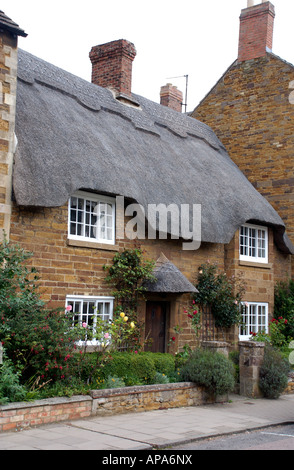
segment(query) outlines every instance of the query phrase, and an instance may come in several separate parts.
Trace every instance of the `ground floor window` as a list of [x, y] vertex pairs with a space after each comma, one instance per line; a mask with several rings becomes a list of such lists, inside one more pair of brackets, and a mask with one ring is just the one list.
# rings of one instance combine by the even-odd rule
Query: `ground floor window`
[[[85, 328], [85, 330], [90, 331], [95, 335], [95, 329], [97, 322], [97, 318], [100, 318], [104, 321], [109, 322], [113, 317], [113, 305], [114, 297], [106, 297], [98, 296], [100, 297], [88, 296], [77, 296], [66, 296], [66, 307], [71, 307], [70, 311], [72, 315], [73, 325], [79, 324], [80, 326]], [[98, 341], [91, 340], [91, 344], [96, 343]]]
[[242, 318], [240, 328], [240, 339], [245, 340], [249, 339], [252, 333], [257, 333], [262, 331], [268, 333], [268, 303], [248, 302], [242, 302]]

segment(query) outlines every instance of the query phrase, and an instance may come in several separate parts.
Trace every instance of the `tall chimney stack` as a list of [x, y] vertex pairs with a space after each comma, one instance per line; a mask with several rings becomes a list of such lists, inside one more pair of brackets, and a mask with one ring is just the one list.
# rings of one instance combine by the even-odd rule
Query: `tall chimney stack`
[[168, 107], [176, 111], [181, 112], [182, 110], [183, 99], [183, 95], [181, 91], [177, 89], [177, 87], [169, 83], [164, 86], [161, 87], [160, 94], [160, 104], [164, 106]]
[[272, 3], [268, 1], [263, 1], [255, 6], [253, 0], [248, 0], [248, 7], [242, 10], [240, 17], [239, 47], [238, 54], [238, 61], [240, 62], [265, 56], [267, 52], [271, 52], [272, 48], [274, 23], [275, 13], [275, 9]]
[[105, 44], [92, 47], [89, 56], [92, 63], [92, 83], [96, 84], [102, 87], [114, 89], [118, 94], [122, 94], [131, 97], [132, 83], [132, 63], [136, 55], [136, 50], [134, 45], [127, 40], [121, 39], [122, 40], [113, 41]]

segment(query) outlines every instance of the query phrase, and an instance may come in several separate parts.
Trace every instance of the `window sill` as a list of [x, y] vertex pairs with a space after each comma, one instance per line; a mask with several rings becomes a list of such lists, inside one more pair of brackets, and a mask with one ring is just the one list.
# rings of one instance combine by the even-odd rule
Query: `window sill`
[[272, 267], [272, 263], [264, 263], [260, 262], [252, 261], [239, 260], [239, 265], [242, 266], [253, 267], [265, 269], [271, 269]]
[[95, 249], [99, 250], [112, 251], [119, 251], [119, 246], [115, 245], [100, 243], [88, 241], [77, 240], [71, 239], [67, 239], [67, 245], [69, 246], [73, 246], [77, 247]]

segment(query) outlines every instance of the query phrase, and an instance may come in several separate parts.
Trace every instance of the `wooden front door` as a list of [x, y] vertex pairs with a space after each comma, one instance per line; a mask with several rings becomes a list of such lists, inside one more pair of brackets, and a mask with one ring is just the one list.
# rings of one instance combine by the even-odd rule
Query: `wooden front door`
[[166, 340], [166, 331], [167, 317], [169, 309], [169, 302], [156, 302], [148, 301], [146, 305], [145, 339], [149, 340], [146, 345], [145, 350], [153, 352], [165, 352]]

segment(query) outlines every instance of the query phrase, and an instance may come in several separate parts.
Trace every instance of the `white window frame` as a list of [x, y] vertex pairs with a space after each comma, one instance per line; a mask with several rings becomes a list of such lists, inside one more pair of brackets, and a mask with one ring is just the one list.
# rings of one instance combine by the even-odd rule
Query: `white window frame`
[[[68, 205], [68, 238], [74, 240], [114, 245], [115, 243], [115, 221], [116, 217], [115, 198], [82, 191], [78, 191], [69, 198]], [[73, 198], [76, 198], [83, 202], [83, 207], [79, 209], [72, 209], [72, 202]], [[87, 204], [95, 205], [93, 213], [87, 210]], [[109, 210], [109, 206], [111, 206], [111, 214], [103, 214], [103, 210]], [[79, 226], [81, 234], [72, 233], [73, 226], [75, 226], [75, 231], [76, 233]], [[98, 224], [100, 218], [106, 225], [106, 227]], [[95, 214], [95, 210], [99, 215], [99, 209], [102, 208], [99, 219]], [[107, 235], [108, 230], [111, 231], [111, 236]], [[73, 221], [74, 211], [76, 211], [75, 218]], [[104, 232], [106, 237], [101, 236]], [[80, 220], [78, 217], [78, 212], [80, 216]]]
[[[264, 226], [261, 226], [249, 224], [245, 224], [240, 227], [239, 242], [239, 258], [241, 261], [245, 261], [268, 264], [268, 228]], [[242, 233], [244, 229], [247, 233]]]
[[241, 302], [242, 313], [242, 317], [241, 324], [239, 330], [239, 340], [249, 340], [253, 333], [263, 332], [268, 333], [268, 303], [260, 302]]
[[[72, 316], [74, 326], [75, 322], [74, 317], [78, 315], [79, 318], [77, 320], [81, 327], [85, 323], [92, 328], [95, 334], [95, 328], [97, 320], [97, 314], [99, 305], [103, 305], [102, 314], [98, 313], [102, 318], [103, 320], [110, 321], [113, 319], [113, 313], [114, 297], [110, 296], [105, 296], [67, 295], [66, 298], [66, 306], [67, 308], [70, 304], [73, 308], [68, 314]], [[89, 345], [98, 345], [101, 343], [97, 340], [88, 340], [87, 343]], [[84, 345], [86, 341], [81, 340], [76, 344], [80, 345]], [[94, 303], [93, 314], [91, 316], [90, 308]], [[106, 304], [109, 306], [107, 313], [105, 312], [106, 308]], [[78, 311], [78, 307], [79, 303], [81, 308], [79, 309], [82, 311]]]

